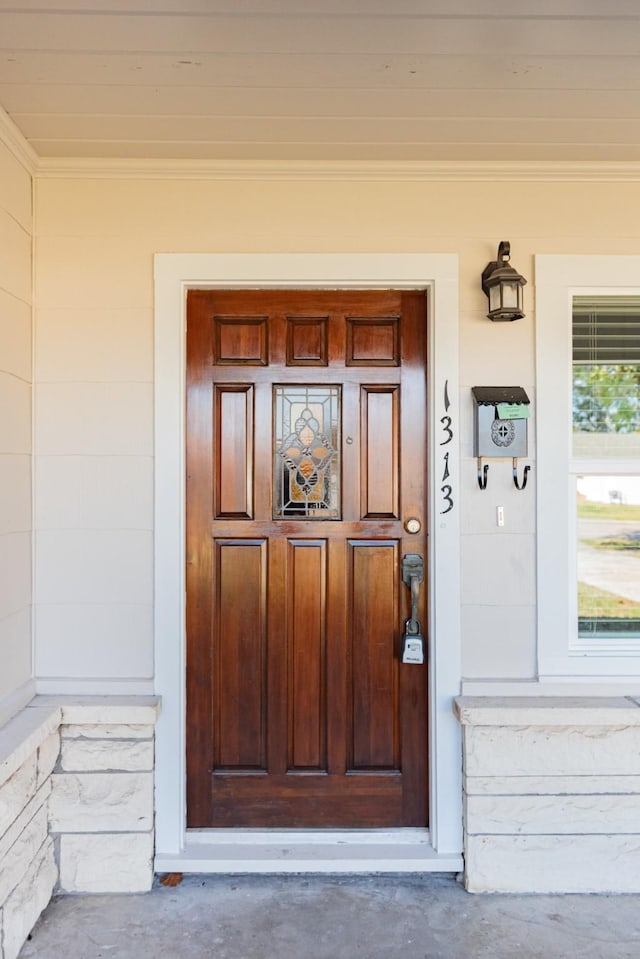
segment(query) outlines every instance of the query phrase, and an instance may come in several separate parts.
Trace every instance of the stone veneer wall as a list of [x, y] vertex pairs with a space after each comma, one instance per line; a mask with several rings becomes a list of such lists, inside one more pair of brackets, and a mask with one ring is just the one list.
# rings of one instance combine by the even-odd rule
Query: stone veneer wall
[[57, 697], [38, 697], [0, 730], [0, 959], [15, 959], [30, 930], [54, 893], [141, 892], [150, 889], [153, 877], [153, 740], [159, 702], [151, 697]]
[[640, 893], [640, 701], [632, 698], [498, 698], [462, 696], [455, 702], [455, 711], [463, 727], [465, 883], [468, 892], [549, 893], [596, 892]]

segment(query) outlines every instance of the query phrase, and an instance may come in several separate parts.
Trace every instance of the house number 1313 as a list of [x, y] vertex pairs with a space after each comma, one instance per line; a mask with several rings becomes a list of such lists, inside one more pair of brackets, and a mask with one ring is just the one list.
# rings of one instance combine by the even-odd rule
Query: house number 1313
[[[441, 461], [441, 504], [445, 507], [439, 511], [441, 515], [451, 512], [454, 507], [453, 488], [450, 482], [449, 458], [450, 454], [448, 450], [443, 450]], [[444, 385], [443, 403], [444, 407], [444, 415], [440, 418], [441, 430], [441, 438], [439, 446], [444, 447], [451, 443], [454, 438], [453, 421], [449, 411], [451, 405], [448, 393], [448, 379]]]

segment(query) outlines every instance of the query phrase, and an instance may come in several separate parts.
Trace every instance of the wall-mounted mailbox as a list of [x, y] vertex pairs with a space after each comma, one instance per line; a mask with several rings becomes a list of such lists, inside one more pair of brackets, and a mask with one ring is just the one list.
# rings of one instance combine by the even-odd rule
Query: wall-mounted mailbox
[[523, 387], [491, 386], [493, 387], [472, 387], [474, 403], [474, 454], [478, 459], [478, 480], [481, 490], [486, 488], [488, 465], [482, 466], [481, 460], [485, 457], [512, 458], [514, 482], [517, 489], [523, 489], [526, 484], [529, 466], [525, 467], [524, 478], [521, 486], [517, 477], [517, 458], [527, 456], [528, 422], [530, 411], [530, 401]]

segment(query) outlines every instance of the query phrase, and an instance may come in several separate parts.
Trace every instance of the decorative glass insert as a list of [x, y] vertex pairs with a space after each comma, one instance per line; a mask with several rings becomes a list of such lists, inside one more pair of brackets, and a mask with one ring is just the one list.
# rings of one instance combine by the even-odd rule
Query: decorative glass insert
[[340, 386], [274, 386], [274, 495], [273, 516], [277, 519], [340, 519]]

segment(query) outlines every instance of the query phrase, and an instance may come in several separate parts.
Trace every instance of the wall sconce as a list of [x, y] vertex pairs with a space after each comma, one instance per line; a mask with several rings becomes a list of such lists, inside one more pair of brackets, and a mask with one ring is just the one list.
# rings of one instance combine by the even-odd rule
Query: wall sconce
[[489, 301], [489, 310], [487, 317], [493, 321], [513, 321], [524, 317], [523, 306], [523, 287], [527, 281], [514, 268], [509, 265], [510, 253], [510, 243], [506, 241], [501, 241], [498, 248], [497, 260], [489, 263], [482, 274], [482, 288]]

